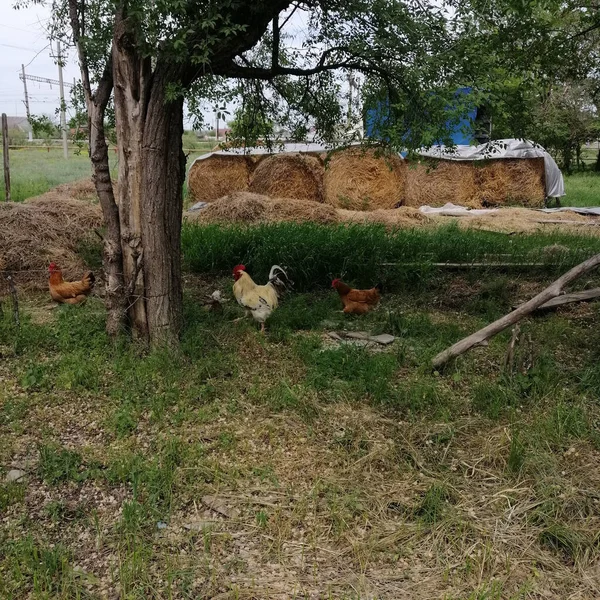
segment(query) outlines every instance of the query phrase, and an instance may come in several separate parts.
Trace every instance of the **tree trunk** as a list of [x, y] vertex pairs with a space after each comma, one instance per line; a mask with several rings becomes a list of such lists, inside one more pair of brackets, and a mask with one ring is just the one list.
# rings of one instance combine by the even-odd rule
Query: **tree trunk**
[[595, 165], [595, 170], [596, 172], [600, 172], [600, 147], [598, 150], [597, 157]]
[[89, 153], [93, 169], [93, 179], [103, 214], [106, 230], [103, 248], [103, 263], [106, 280], [106, 299], [107, 317], [106, 328], [109, 335], [114, 338], [122, 331], [125, 324], [127, 298], [124, 293], [124, 285], [119, 212], [115, 199], [110, 173], [108, 155], [104, 126], [105, 112], [113, 90], [112, 61], [110, 55], [99, 82], [96, 92], [92, 93], [87, 55], [81, 40], [82, 27], [80, 11], [81, 7], [77, 0], [69, 0], [69, 14], [74, 40], [78, 53], [82, 83], [88, 114], [89, 142]]
[[93, 167], [93, 179], [103, 213], [106, 230], [103, 248], [103, 263], [106, 280], [106, 295], [105, 302], [107, 310], [106, 330], [111, 337], [115, 337], [121, 332], [125, 323], [127, 298], [124, 293], [123, 258], [121, 247], [119, 213], [115, 200], [109, 167], [108, 154], [108, 149], [105, 138], [104, 125], [104, 107], [92, 101], [88, 106], [90, 145], [90, 156]]
[[183, 124], [183, 98], [167, 101], [166, 96], [167, 77], [172, 74], [163, 72], [157, 67], [153, 80], [145, 121], [142, 152], [143, 169], [142, 174], [142, 238], [144, 253], [144, 275], [148, 329], [151, 343], [175, 343], [181, 330], [182, 322], [181, 232], [181, 220], [183, 205], [183, 187], [186, 161], [182, 146]]
[[182, 148], [183, 120], [183, 98], [167, 101], [167, 86], [170, 81], [177, 80], [177, 67], [156, 65], [153, 74], [150, 61], [139, 54], [127, 18], [121, 18], [116, 21], [113, 48], [113, 66], [115, 89], [115, 104], [119, 157], [119, 211], [125, 285], [129, 300], [129, 314], [133, 327], [134, 336], [149, 342], [153, 345], [176, 342], [181, 331], [182, 319], [181, 241], [182, 190], [185, 174], [185, 158]]
[[141, 58], [136, 51], [135, 35], [128, 30], [128, 21], [124, 18], [118, 18], [115, 25], [113, 48], [114, 99], [118, 146], [118, 199], [124, 279], [125, 283], [129, 317], [132, 325], [134, 337], [147, 340], [149, 335], [147, 321], [143, 271], [142, 266], [144, 259], [142, 240], [142, 144], [145, 115], [146, 97], [151, 70], [149, 60]]

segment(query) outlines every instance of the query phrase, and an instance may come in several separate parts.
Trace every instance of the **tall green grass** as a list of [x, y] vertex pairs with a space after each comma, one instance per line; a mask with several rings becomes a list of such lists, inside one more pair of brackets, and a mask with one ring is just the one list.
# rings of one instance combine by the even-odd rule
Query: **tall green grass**
[[[387, 286], [416, 284], [435, 271], [433, 263], [482, 262], [494, 260], [504, 263], [543, 263], [542, 270], [551, 274], [561, 272], [600, 250], [600, 240], [585, 236], [554, 234], [510, 237], [504, 234], [484, 231], [468, 231], [452, 226], [431, 230], [403, 230], [389, 231], [382, 225], [330, 225], [282, 223], [249, 227], [237, 225], [202, 225], [185, 223], [182, 232], [182, 248], [185, 268], [196, 273], [229, 273], [236, 264], [243, 263], [257, 280], [264, 280], [273, 264], [286, 265], [298, 291], [328, 285], [333, 277], [343, 277], [356, 286], [371, 285], [378, 281]], [[555, 244], [560, 245], [551, 252], [544, 248]]]
[[600, 173], [593, 171], [577, 172], [564, 178], [566, 196], [561, 200], [562, 206], [600, 206]]

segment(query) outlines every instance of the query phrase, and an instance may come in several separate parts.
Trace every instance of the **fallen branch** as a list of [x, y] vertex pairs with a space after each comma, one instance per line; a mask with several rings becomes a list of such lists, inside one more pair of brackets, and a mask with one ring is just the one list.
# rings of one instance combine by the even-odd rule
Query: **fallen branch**
[[596, 267], [600, 264], [600, 254], [597, 254], [570, 270], [533, 298], [515, 310], [473, 334], [459, 341], [434, 357], [432, 364], [433, 368], [438, 369], [452, 359], [466, 352], [475, 346], [479, 345], [522, 319], [554, 298], [560, 295], [564, 287]]
[[600, 298], [600, 288], [593, 288], [593, 289], [561, 295], [551, 300], [540, 306], [538, 310], [548, 309], [567, 304], [576, 302], [580, 302], [592, 300]]

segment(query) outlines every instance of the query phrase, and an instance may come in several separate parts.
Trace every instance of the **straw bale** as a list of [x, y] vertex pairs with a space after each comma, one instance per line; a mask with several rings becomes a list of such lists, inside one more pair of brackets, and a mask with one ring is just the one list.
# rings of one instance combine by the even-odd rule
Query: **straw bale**
[[188, 178], [188, 190], [195, 202], [201, 201], [210, 202], [237, 191], [247, 191], [251, 174], [254, 168], [254, 161], [247, 156], [242, 155], [238, 156], [215, 155], [205, 159], [195, 161], [190, 170]]
[[231, 222], [256, 223], [290, 221], [295, 222], [303, 222], [310, 221], [324, 224], [337, 222], [337, 215], [334, 208], [318, 202], [288, 198], [274, 198], [249, 192], [237, 192], [216, 201], [197, 213], [187, 213], [186, 218], [193, 221], [204, 222]]
[[323, 202], [324, 197], [323, 188], [323, 167], [318, 159], [312, 156], [297, 154], [276, 154], [260, 161], [255, 170], [250, 183], [249, 191], [275, 198], [291, 198], [319, 202]]
[[[23, 203], [0, 203], [0, 261], [6, 270], [15, 271], [14, 278], [18, 285], [31, 288], [44, 289], [47, 285], [47, 268], [49, 263], [54, 261], [62, 267], [66, 277], [73, 278], [80, 276], [87, 266], [77, 252], [78, 246], [87, 239], [94, 240], [93, 228], [101, 226], [102, 218], [100, 207], [96, 204], [75, 199], [64, 195], [65, 185]], [[74, 187], [75, 193], [81, 188]]]
[[377, 156], [374, 150], [365, 150], [357, 148], [351, 148], [334, 153], [326, 167], [324, 180], [325, 186], [325, 202], [342, 209], [360, 210], [391, 209], [403, 202], [403, 198], [406, 181], [406, 166], [401, 158], [397, 156]]
[[407, 171], [405, 199], [404, 204], [411, 207], [430, 206], [439, 207], [449, 202], [463, 206], [474, 208], [481, 208], [481, 202], [473, 162], [426, 159], [413, 163], [409, 163]]
[[527, 159], [499, 159], [485, 162], [479, 167], [475, 162], [475, 173], [480, 195], [480, 201], [483, 206], [500, 206], [511, 204], [529, 207], [542, 207], [545, 199], [545, 171], [543, 158], [531, 158]]

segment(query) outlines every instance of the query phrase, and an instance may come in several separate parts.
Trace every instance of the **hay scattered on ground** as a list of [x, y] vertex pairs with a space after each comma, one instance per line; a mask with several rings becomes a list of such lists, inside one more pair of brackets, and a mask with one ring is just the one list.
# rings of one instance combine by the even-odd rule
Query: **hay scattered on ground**
[[72, 192], [81, 195], [91, 190], [87, 183], [62, 185], [45, 194], [22, 203], [0, 203], [0, 262], [6, 270], [15, 271], [14, 278], [18, 285], [31, 288], [44, 289], [47, 284], [47, 270], [49, 263], [53, 261], [62, 267], [66, 278], [78, 278], [87, 267], [76, 251], [78, 247], [87, 240], [94, 240], [95, 236], [93, 229], [102, 225], [101, 207], [88, 201], [79, 200], [68, 195]]
[[200, 222], [233, 222], [256, 223], [289, 221], [296, 222], [304, 222], [309, 221], [324, 224], [337, 222], [338, 218], [334, 208], [318, 202], [285, 198], [275, 198], [248, 192], [238, 192], [222, 198], [200, 211], [185, 214], [187, 219]]
[[319, 159], [312, 156], [297, 154], [279, 154], [265, 158], [259, 162], [253, 174], [249, 189], [253, 193], [261, 194], [277, 198], [290, 198], [320, 202], [324, 201], [323, 180], [323, 167]]
[[338, 208], [353, 210], [360, 210], [391, 209], [403, 202], [403, 197], [406, 184], [406, 166], [401, 158], [397, 156], [377, 156], [375, 150], [365, 150], [353, 148], [334, 153], [326, 167], [324, 180], [325, 188], [325, 201]]
[[439, 207], [449, 202], [463, 206], [480, 209], [481, 205], [475, 175], [475, 170], [471, 162], [463, 162], [443, 160], [438, 161], [425, 159], [416, 163], [412, 162], [408, 164], [404, 202], [405, 206], [418, 207], [427, 205]]
[[370, 211], [355, 211], [342, 209], [338, 209], [337, 212], [340, 221], [354, 223], [380, 223], [392, 227], [420, 227], [435, 222], [429, 216], [421, 213], [417, 208], [404, 206], [397, 209], [382, 209]]
[[210, 202], [237, 191], [248, 191], [251, 174], [254, 168], [254, 160], [247, 156], [231, 156], [215, 155], [205, 159], [195, 161], [190, 170], [188, 180], [188, 191], [195, 202], [201, 201]]

